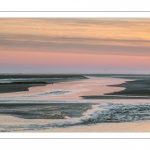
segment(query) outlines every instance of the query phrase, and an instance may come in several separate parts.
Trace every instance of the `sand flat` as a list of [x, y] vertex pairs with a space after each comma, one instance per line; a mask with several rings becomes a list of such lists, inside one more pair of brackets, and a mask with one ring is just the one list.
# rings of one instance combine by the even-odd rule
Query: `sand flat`
[[129, 122], [123, 123], [104, 123], [92, 125], [86, 126], [80, 126], [64, 128], [63, 129], [61, 128], [54, 129], [42, 131], [40, 132], [150, 132], [150, 121], [143, 121], [141, 122], [131, 122], [127, 123]]

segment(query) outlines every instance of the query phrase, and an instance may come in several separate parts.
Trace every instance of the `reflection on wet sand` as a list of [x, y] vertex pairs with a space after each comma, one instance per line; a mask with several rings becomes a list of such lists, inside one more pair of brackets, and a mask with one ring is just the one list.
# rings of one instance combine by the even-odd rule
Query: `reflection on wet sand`
[[49, 84], [45, 86], [41, 86], [33, 87], [29, 88], [29, 91], [11, 93], [4, 94], [0, 94], [0, 99], [9, 99], [15, 98], [16, 100], [19, 99], [27, 100], [31, 99], [40, 100], [40, 99], [45, 100], [79, 100], [83, 99], [79, 96], [86, 95], [94, 95], [99, 94], [97, 95], [102, 95], [106, 93], [114, 92], [119, 91], [125, 89], [121, 87], [106, 86], [109, 85], [110, 85], [122, 83], [129, 80], [122, 79], [110, 78], [106, 78], [90, 77], [90, 79], [83, 80], [79, 80], [68, 82], [64, 82], [52, 84]]
[[116, 92], [124, 89], [123, 87], [119, 87], [107, 86], [110, 85], [119, 84], [130, 80], [116, 78], [90, 77], [89, 79], [83, 80], [79, 80], [68, 82], [62, 82], [53, 84], [49, 84], [45, 86], [41, 86], [33, 87], [29, 88], [29, 91], [4, 94], [0, 94], [0, 131], [3, 132], [117, 132], [130, 131], [134, 132], [143, 131], [149, 131], [150, 128], [144, 129], [142, 128], [150, 124], [147, 120], [150, 120], [150, 112], [149, 108], [150, 104], [148, 99], [106, 99], [82, 99], [82, 95], [103, 95], [107, 93]]

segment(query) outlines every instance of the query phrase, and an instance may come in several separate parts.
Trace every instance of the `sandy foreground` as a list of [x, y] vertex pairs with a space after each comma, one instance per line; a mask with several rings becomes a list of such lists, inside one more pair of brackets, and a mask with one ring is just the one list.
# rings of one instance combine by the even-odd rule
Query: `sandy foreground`
[[[143, 122], [133, 122], [127, 123], [129, 122], [125, 123], [103, 123], [95, 125], [85, 126], [80, 126], [65, 128], [61, 128], [53, 129], [49, 130], [50, 131], [49, 132], [150, 132], [150, 121], [145, 121]], [[46, 130], [44, 131], [41, 132], [48, 132], [48, 131], [48, 130]]]

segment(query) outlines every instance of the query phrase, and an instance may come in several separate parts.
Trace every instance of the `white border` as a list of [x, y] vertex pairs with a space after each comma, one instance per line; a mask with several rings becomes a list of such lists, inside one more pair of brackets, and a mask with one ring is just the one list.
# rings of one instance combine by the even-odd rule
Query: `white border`
[[[139, 0], [134, 1], [128, 0], [124, 1], [118, 0], [102, 0], [104, 1], [96, 0], [79, 0], [77, 3], [77, 0], [49, 0], [51, 1], [45, 0], [31, 0], [33, 1], [22, 0], [16, 1], [18, 0], [3, 0], [5, 1], [0, 1], [0, 11], [149, 11], [150, 9], [149, 0], [143, 0], [139, 1]], [[36, 18], [90, 18], [88, 17], [95, 18], [146, 18], [150, 18], [150, 12], [0, 12], [0, 18]], [[88, 133], [0, 133], [0, 138], [91, 138], [145, 138], [150, 138], [150, 134], [148, 133], [90, 133], [86, 132]], [[107, 148], [107, 146], [111, 146], [112, 143], [107, 143], [111, 141], [105, 141], [104, 144], [100, 143], [98, 143], [99, 149], [105, 145]], [[6, 141], [7, 142], [3, 142], [3, 144], [8, 145], [12, 148], [13, 140], [10, 144]], [[128, 145], [122, 145], [119, 149], [125, 148]], [[57, 145], [61, 144], [59, 148], [63, 149], [63, 147], [61, 147], [62, 142], [60, 143], [56, 143]], [[133, 148], [138, 149], [138, 144]], [[88, 145], [88, 141], [84, 144]], [[51, 145], [48, 146], [51, 147], [56, 148]], [[94, 149], [94, 147], [90, 147], [90, 149]], [[73, 144], [71, 148], [69, 149], [73, 149]], [[22, 147], [19, 147], [19, 149], [22, 149]], [[114, 147], [109, 147], [113, 149]], [[120, 146], [120, 143], [117, 144]], [[26, 144], [23, 148], [26, 147]], [[145, 147], [144, 145], [141, 146]], [[115, 147], [117, 150], [118, 148]], [[37, 146], [36, 149], [38, 149]], [[88, 149], [88, 147], [85, 148]], [[4, 149], [6, 148], [1, 148]]]
[[0, 12], [0, 18], [13, 18], [11, 17], [18, 18], [150, 18], [150, 12]]
[[25, 133], [21, 133], [17, 132], [19, 133], [0, 133], [0, 139], [3, 138], [18, 138], [27, 139], [25, 138], [34, 139], [46, 139], [44, 138], [51, 139], [64, 139], [62, 138], [69, 139], [101, 139], [113, 139], [117, 138], [122, 139], [128, 139], [126, 138], [133, 139], [140, 139], [145, 138], [150, 139], [150, 134], [148, 133], [136, 132], [132, 133], [126, 132], [122, 133], [122, 132], [117, 133], [117, 132], [93, 132], [76, 133], [78, 132], [71, 133], [63, 132], [61, 133], [57, 132], [53, 133], [49, 132], [45, 133], [31, 133], [33, 132]]
[[149, 2], [149, 0], [1, 0], [0, 3], [0, 11], [149, 11], [150, 7]]

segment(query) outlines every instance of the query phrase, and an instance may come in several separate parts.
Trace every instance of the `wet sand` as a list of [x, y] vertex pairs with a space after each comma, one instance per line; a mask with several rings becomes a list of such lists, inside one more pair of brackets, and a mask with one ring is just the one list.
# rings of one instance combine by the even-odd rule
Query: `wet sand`
[[64, 101], [68, 100], [72, 102], [74, 100], [83, 100], [82, 95], [92, 95], [90, 94], [96, 95], [98, 94], [103, 95], [106, 93], [123, 90], [124, 88], [119, 87], [107, 86], [108, 85], [112, 85], [122, 83], [128, 80], [123, 79], [107, 78], [90, 77], [89, 79], [77, 80], [70, 80], [70, 82], [60, 82], [53, 84], [48, 84], [45, 86], [39, 86], [31, 87], [30, 86], [29, 91], [16, 92], [12, 93], [1, 93], [0, 95], [0, 99], [3, 100], [9, 100], [7, 99], [14, 100], [29, 100], [33, 99], [37, 101], [38, 100], [57, 100]]
[[[0, 93], [8, 93], [24, 91], [29, 91], [29, 89], [27, 88], [38, 86], [44, 86], [48, 84], [51, 84], [61, 82], [63, 81], [64, 82], [80, 79], [87, 79], [87, 78], [81, 75], [0, 75], [0, 79], [2, 80], [6, 80], [7, 81], [12, 80], [12, 82], [8, 83], [0, 83]], [[17, 80], [18, 79], [20, 80]]]
[[[96, 77], [86, 80], [75, 80], [70, 78], [66, 80], [72, 82], [62, 82], [54, 84], [55, 85], [47, 84], [46, 86], [42, 86], [30, 87], [28, 92], [24, 92], [12, 93], [5, 94], [1, 94], [1, 104], [0, 108], [1, 112], [0, 119], [1, 121], [0, 128], [2, 132], [69, 132], [146, 132], [150, 131], [150, 122], [146, 120], [150, 120], [150, 107], [149, 99], [145, 99], [150, 95], [117, 95], [109, 95], [109, 93], [118, 93], [123, 91], [127, 89], [134, 88], [140, 84], [139, 90], [143, 88], [148, 89], [149, 87], [148, 82], [149, 78], [146, 78], [144, 83], [142, 83], [143, 79], [129, 80], [122, 79], [116, 78], [101, 78]], [[93, 96], [92, 99], [83, 99], [82, 95]], [[48, 103], [43, 104], [37, 102], [47, 100]], [[33, 104], [27, 104], [33, 100]], [[51, 104], [55, 101], [58, 104]], [[126, 85], [125, 87], [119, 85]], [[63, 93], [68, 91], [70, 93]], [[33, 79], [29, 81], [33, 82]], [[127, 84], [128, 84], [129, 88], [127, 88]], [[15, 103], [11, 102], [15, 100]], [[16, 120], [18, 121], [16, 126]], [[40, 82], [42, 80], [37, 80]], [[95, 95], [95, 99], [93, 98]], [[22, 104], [19, 102], [23, 102]]]
[[59, 128], [49, 130], [41, 131], [42, 132], [81, 132], [79, 133], [83, 132], [87, 132], [85, 133], [92, 132], [97, 132], [95, 133], [102, 132], [110, 132], [108, 133], [115, 132], [150, 132], [150, 121], [144, 121], [140, 122], [134, 122], [118, 123], [104, 123], [92, 125], [84, 126], [80, 126], [64, 128], [65, 129]]
[[66, 117], [66, 116], [70, 118], [71, 117], [81, 117], [83, 113], [87, 111], [89, 109], [91, 109], [92, 103], [0, 103], [0, 114], [3, 115], [9, 115], [14, 116], [19, 118], [30, 119], [65, 119]]
[[86, 96], [88, 95], [83, 95], [82, 98], [87, 99], [136, 99], [134, 98], [139, 99], [150, 99], [150, 78], [149, 76], [145, 78], [146, 77], [140, 76], [138, 80], [137, 77], [134, 79], [134, 76], [131, 78], [135, 80], [131, 81], [126, 81], [125, 83], [113, 85], [109, 85], [107, 86], [120, 87], [124, 88], [123, 90], [115, 92], [106, 93], [105, 96], [97, 95], [92, 95]]
[[115, 92], [107, 94], [108, 95], [123, 95], [138, 96], [150, 96], [150, 79], [139, 79], [141, 80], [129, 81], [128, 81], [125, 83], [117, 85], [113, 85], [113, 86], [120, 87], [124, 87], [125, 89], [121, 91], [117, 92]]

